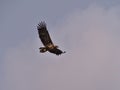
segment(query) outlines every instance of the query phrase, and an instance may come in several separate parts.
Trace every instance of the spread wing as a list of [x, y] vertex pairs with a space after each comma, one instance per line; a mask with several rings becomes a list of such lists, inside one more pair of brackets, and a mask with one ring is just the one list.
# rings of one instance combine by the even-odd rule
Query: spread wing
[[44, 22], [40, 22], [37, 27], [38, 31], [39, 37], [41, 40], [44, 46], [51, 44], [53, 44], [49, 34], [47, 30], [46, 23]]
[[57, 55], [62, 55], [60, 54], [65, 53], [65, 50], [64, 52], [59, 49], [55, 48], [48, 51]]

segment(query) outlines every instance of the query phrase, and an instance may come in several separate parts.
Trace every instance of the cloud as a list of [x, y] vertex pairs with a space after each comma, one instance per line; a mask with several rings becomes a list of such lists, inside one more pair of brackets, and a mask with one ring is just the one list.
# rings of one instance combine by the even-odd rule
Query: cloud
[[82, 10], [78, 10], [74, 12], [67, 16], [63, 23], [61, 23], [61, 24], [51, 28], [54, 32], [51, 31], [51, 35], [55, 43], [60, 44], [60, 48], [66, 49], [67, 53], [60, 56], [56, 56], [50, 53], [40, 54], [39, 53], [38, 49], [41, 44], [40, 44], [38, 38], [34, 41], [24, 41], [23, 44], [22, 44], [17, 47], [10, 49], [7, 53], [5, 58], [6, 80], [6, 90], [62, 90], [119, 90], [120, 88], [119, 84], [120, 82], [120, 74], [119, 70], [120, 66], [120, 55], [119, 57], [120, 49], [120, 40], [119, 42], [120, 37], [118, 33], [119, 33], [120, 25], [119, 11], [118, 8], [111, 8], [107, 10], [103, 8], [99, 7], [95, 5], [91, 5], [86, 9]]

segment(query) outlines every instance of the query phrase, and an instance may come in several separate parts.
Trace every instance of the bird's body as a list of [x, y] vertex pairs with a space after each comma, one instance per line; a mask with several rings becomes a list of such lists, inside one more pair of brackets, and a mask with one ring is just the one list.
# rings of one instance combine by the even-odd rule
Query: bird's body
[[47, 30], [46, 23], [44, 22], [40, 22], [37, 27], [38, 31], [39, 37], [44, 46], [45, 47], [41, 47], [39, 48], [41, 53], [45, 53], [44, 52], [48, 51], [57, 55], [61, 55], [59, 54], [66, 53], [64, 52], [59, 49], [58, 50], [58, 46], [54, 45]]

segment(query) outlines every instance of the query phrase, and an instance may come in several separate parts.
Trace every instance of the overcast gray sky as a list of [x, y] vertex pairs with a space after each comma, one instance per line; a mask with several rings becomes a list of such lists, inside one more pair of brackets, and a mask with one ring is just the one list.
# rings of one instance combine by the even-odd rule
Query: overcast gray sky
[[[0, 53], [0, 90], [120, 90], [120, 29], [120, 0], [1, 0], [0, 3], [0, 48], [1, 46]], [[38, 49], [42, 44], [39, 39], [36, 28], [37, 24], [41, 21], [45, 21], [46, 23], [52, 39], [54, 43], [58, 45], [64, 51], [68, 52], [60, 56], [57, 56], [47, 52], [44, 54], [39, 53]]]

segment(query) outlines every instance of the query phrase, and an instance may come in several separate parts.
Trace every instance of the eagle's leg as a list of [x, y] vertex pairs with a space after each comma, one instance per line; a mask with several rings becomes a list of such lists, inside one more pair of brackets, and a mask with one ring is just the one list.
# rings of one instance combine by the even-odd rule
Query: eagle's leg
[[41, 53], [43, 53], [47, 51], [46, 47], [41, 47], [39, 48]]

